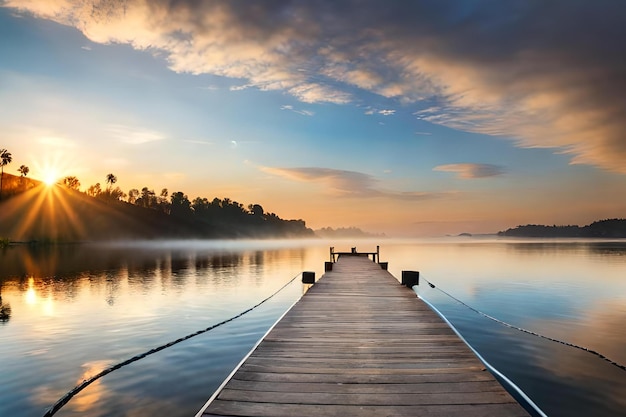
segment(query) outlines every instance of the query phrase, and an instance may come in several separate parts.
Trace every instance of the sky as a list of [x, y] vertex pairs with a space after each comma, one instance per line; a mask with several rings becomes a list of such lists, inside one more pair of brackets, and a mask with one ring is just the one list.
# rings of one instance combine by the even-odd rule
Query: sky
[[352, 227], [393, 236], [434, 236], [463, 233], [492, 233], [522, 224], [584, 225], [604, 218], [626, 218], [626, 2], [609, 0], [475, 0], [387, 1], [351, 0], [269, 1], [223, 0], [0, 0], [0, 147], [12, 152], [13, 162], [4, 171], [15, 174], [21, 165], [29, 166], [31, 178], [77, 176], [83, 190], [114, 173], [122, 190], [139, 189], [182, 191], [190, 197], [229, 198], [245, 205], [257, 204], [285, 219], [305, 219], [309, 228]]

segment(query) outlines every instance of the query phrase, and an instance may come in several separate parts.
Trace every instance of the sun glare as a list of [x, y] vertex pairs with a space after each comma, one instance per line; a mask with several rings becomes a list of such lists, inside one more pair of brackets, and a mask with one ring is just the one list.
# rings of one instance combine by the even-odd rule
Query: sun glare
[[65, 155], [59, 153], [49, 154], [44, 161], [34, 161], [34, 168], [32, 172], [32, 177], [38, 179], [43, 182], [46, 186], [50, 187], [59, 182], [70, 165]]
[[51, 170], [45, 173], [44, 172], [43, 182], [49, 187], [58, 182], [59, 176], [55, 171]]

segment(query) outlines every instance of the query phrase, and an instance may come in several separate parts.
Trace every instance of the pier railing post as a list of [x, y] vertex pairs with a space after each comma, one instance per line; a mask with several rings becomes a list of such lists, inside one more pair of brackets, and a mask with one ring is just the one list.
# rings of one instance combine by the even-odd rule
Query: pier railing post
[[305, 284], [314, 284], [315, 282], [315, 272], [312, 272], [306, 271], [302, 273], [302, 283]]
[[402, 279], [401, 283], [406, 286], [410, 288], [414, 286], [415, 285], [419, 285], [419, 271], [402, 271]]

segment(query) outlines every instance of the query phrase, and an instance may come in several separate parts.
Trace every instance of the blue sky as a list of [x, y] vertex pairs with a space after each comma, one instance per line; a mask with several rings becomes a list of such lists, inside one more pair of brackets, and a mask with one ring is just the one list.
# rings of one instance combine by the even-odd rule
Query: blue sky
[[0, 2], [0, 105], [1, 148], [9, 149], [14, 159], [5, 171], [15, 173], [22, 163], [30, 167], [30, 177], [77, 175], [84, 190], [114, 172], [122, 189], [143, 188], [185, 192], [190, 197], [227, 197], [245, 204], [256, 203], [284, 218], [303, 218], [311, 228], [354, 226], [391, 235], [429, 235], [496, 232], [522, 223], [585, 224], [602, 218], [623, 217], [626, 212], [626, 103], [626, 65], [622, 59], [626, 8], [620, 2], [584, 1], [540, 2], [449, 1], [385, 2], [325, 1], [210, 2], [178, 1], [44, 1], [12, 0]]

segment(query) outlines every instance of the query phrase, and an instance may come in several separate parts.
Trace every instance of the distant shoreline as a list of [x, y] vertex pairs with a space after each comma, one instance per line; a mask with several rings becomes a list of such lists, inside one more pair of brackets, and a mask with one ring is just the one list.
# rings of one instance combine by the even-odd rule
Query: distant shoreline
[[531, 224], [517, 227], [498, 232], [498, 236], [512, 237], [553, 238], [626, 238], [626, 219], [607, 219], [594, 222], [585, 226], [570, 225], [564, 226], [557, 226], [535, 225]]

